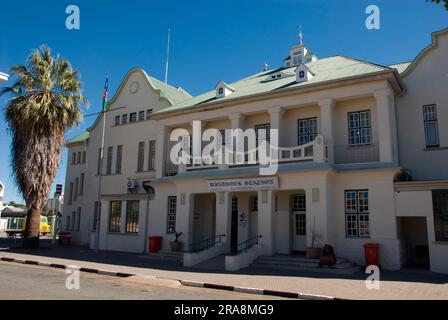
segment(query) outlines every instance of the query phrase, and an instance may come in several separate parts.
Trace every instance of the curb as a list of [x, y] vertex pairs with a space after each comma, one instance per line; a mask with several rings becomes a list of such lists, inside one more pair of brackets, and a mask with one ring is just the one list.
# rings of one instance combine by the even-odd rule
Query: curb
[[[152, 278], [163, 280], [174, 280], [179, 281], [183, 286], [200, 287], [211, 289], [231, 291], [250, 294], [265, 295], [296, 299], [309, 300], [348, 300], [330, 296], [297, 292], [298, 293], [284, 291], [280, 291], [257, 288], [224, 285], [188, 280], [171, 279], [167, 278], [154, 277]], [[70, 265], [66, 265], [39, 261], [19, 259], [7, 257], [0, 257], [0, 261], [17, 263], [31, 265], [36, 265], [46, 267], [61, 269], [71, 269], [76, 266]], [[138, 276], [138, 274], [125, 273], [106, 270], [81, 267], [77, 267], [82, 272], [125, 278], [134, 276]]]

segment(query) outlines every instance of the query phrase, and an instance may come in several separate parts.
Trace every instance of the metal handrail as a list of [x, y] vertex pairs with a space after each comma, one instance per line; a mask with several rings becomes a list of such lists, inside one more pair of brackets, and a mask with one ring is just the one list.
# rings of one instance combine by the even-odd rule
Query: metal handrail
[[261, 235], [257, 235], [257, 236], [252, 237], [242, 242], [237, 245], [237, 251], [232, 255], [237, 255], [244, 252], [248, 252], [246, 251], [259, 243], [259, 239], [263, 238], [262, 237]]
[[221, 235], [217, 235], [207, 239], [197, 242], [198, 243], [189, 244], [189, 252], [198, 252], [206, 250], [212, 247], [216, 246], [216, 244], [222, 243], [222, 238], [226, 236], [227, 235], [223, 234]]

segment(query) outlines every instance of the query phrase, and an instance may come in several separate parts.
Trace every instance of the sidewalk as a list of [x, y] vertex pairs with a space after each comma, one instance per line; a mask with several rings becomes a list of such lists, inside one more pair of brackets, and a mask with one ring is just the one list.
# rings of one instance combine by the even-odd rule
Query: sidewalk
[[166, 279], [200, 282], [224, 286], [235, 286], [295, 293], [300, 292], [304, 293], [331, 296], [342, 299], [448, 299], [448, 276], [424, 271], [381, 272], [381, 290], [368, 290], [365, 286], [366, 274], [361, 273], [349, 276], [335, 276], [331, 275], [290, 272], [249, 268], [244, 269], [237, 272], [228, 272], [184, 267], [175, 262], [163, 261], [155, 261], [138, 257], [138, 254], [103, 251], [96, 253], [88, 248], [76, 246], [65, 247], [53, 246], [47, 242], [43, 241], [42, 248], [35, 250], [26, 250], [7, 243], [0, 239], [0, 257], [24, 260], [36, 261], [48, 264], [73, 265], [89, 269], [97, 269], [105, 271], [156, 277]]

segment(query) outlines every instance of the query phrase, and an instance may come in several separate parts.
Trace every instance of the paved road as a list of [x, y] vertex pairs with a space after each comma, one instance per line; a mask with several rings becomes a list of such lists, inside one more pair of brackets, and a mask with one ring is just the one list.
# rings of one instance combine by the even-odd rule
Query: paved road
[[226, 300], [230, 299], [241, 300], [270, 299], [279, 299], [276, 297], [272, 297], [209, 289], [188, 287], [182, 286], [171, 280], [158, 280], [146, 278], [120, 278], [80, 272], [80, 290], [67, 290], [65, 284], [67, 276], [64, 270], [5, 262], [0, 262], [0, 300], [13, 299], [126, 299], [171, 300], [175, 299], [196, 300]]

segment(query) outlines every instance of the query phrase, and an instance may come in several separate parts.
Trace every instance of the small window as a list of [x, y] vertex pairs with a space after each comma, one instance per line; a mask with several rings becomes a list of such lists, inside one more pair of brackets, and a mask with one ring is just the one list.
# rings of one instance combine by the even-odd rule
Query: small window
[[433, 201], [434, 223], [435, 237], [436, 241], [448, 241], [448, 191], [439, 190], [435, 190], [432, 194]]
[[120, 232], [121, 220], [121, 201], [111, 201], [110, 204], [109, 225], [109, 232]]
[[145, 120], [145, 113], [144, 111], [140, 111], [138, 115], [138, 120], [141, 121]]
[[113, 150], [113, 146], [109, 146], [107, 150], [107, 155], [106, 170], [106, 174], [111, 174], [112, 172], [112, 166]]
[[132, 201], [127, 201], [126, 214], [126, 225], [125, 229], [126, 233], [138, 233], [139, 231], [139, 201], [137, 200], [130, 200]]
[[115, 116], [115, 125], [120, 125], [120, 116], [118, 115], [119, 116]]
[[305, 73], [302, 69], [300, 72], [299, 70], [299, 78], [302, 79], [305, 77]]
[[85, 177], [84, 173], [81, 173], [80, 177], [80, 181], [79, 194], [81, 196], [83, 195], [84, 187], [84, 181]]
[[427, 148], [439, 147], [439, 142], [438, 125], [436, 105], [427, 105], [423, 107], [424, 125], [426, 144]]
[[101, 175], [102, 173], [102, 159], [101, 159], [102, 157], [101, 152], [102, 154], [102, 150], [100, 147], [98, 152], [97, 167], [97, 175]]
[[250, 198], [250, 211], [253, 213], [257, 213], [258, 211], [258, 197], [256, 196]]
[[96, 231], [97, 226], [99, 218], [100, 210], [101, 210], [100, 203], [101, 202], [95, 201], [94, 206], [94, 212], [92, 226], [92, 231]]
[[86, 162], [86, 151], [83, 151], [82, 154], [82, 163], [85, 164]]
[[75, 165], [76, 163], [76, 152], [73, 152], [72, 155], [72, 165]]
[[149, 119], [151, 116], [153, 112], [153, 109], [148, 109], [146, 112], [146, 119]]
[[122, 166], [122, 157], [123, 147], [124, 146], [120, 145], [118, 146], [117, 147], [116, 164], [116, 171], [115, 169], [116, 174], [121, 174]]
[[345, 205], [346, 227], [346, 237], [370, 237], [369, 226], [369, 195], [368, 190], [346, 190], [345, 193]]
[[78, 231], [80, 230], [81, 218], [81, 207], [78, 207], [77, 210], [76, 221], [75, 230]]
[[125, 114], [123, 115], [122, 116], [122, 124], [127, 124], [128, 122], [128, 116], [129, 115]]
[[129, 120], [131, 124], [132, 123], [137, 121], [137, 113], [131, 113], [130, 116]]
[[73, 201], [77, 201], [78, 193], [79, 183], [79, 179], [77, 176], [75, 179], [75, 183], [73, 191], [73, 198], [72, 196]]
[[145, 142], [140, 142], [138, 146], [138, 158], [137, 171], [143, 171], [144, 165], [144, 154]]
[[155, 169], [155, 157], [156, 145], [156, 141], [153, 140], [149, 142], [149, 153], [148, 166], [148, 170], [150, 171]]
[[76, 163], [79, 164], [81, 163], [81, 152], [78, 152], [77, 154], [77, 158]]
[[176, 223], [177, 197], [175, 196], [169, 196], [168, 199], [168, 207], [167, 226], [167, 232], [170, 233], [174, 233], [176, 229]]
[[348, 113], [348, 133], [349, 145], [367, 145], [372, 143], [371, 115], [370, 110], [366, 110], [368, 111], [352, 112]]
[[223, 95], [224, 91], [224, 90], [221, 86], [218, 90], [218, 94], [220, 95]]

